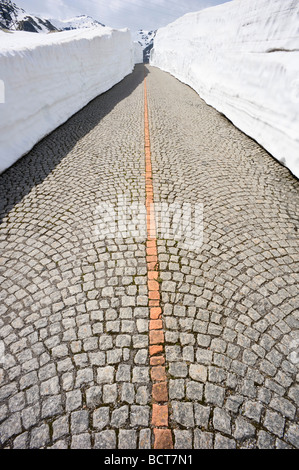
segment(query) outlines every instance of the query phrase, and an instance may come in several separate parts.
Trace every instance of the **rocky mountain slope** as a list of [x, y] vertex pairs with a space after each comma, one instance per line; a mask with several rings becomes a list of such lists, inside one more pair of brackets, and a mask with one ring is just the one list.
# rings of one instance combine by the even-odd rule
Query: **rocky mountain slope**
[[71, 19], [62, 21], [54, 19], [48, 19], [29, 14], [24, 9], [20, 8], [10, 0], [0, 0], [0, 28], [12, 31], [23, 31], [39, 33], [44, 33], [82, 28], [87, 28], [95, 26], [104, 26], [103, 24], [86, 15], [79, 16]]
[[157, 30], [148, 31], [141, 29], [135, 33], [134, 37], [134, 41], [136, 41], [140, 43], [143, 48], [143, 54], [144, 62], [147, 63], [149, 62], [150, 52], [153, 47], [154, 39], [156, 35]]

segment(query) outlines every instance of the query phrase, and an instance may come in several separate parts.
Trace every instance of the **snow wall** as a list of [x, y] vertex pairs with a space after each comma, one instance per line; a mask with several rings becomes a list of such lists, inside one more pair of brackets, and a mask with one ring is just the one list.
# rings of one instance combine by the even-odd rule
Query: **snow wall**
[[299, 0], [235, 0], [228, 3], [186, 15], [158, 31], [154, 41], [150, 64], [170, 73], [193, 88], [206, 102], [224, 114], [239, 128], [258, 142], [270, 153], [299, 177]]
[[11, 34], [1, 32], [0, 43], [0, 82], [5, 84], [5, 103], [0, 105], [0, 173], [29, 151], [40, 140], [64, 122], [98, 95], [106, 91], [121, 80], [133, 70], [135, 62], [135, 51], [129, 30], [119, 30], [99, 27], [87, 30], [79, 30], [43, 35], [23, 32]]
[[140, 43], [138, 42], [134, 42], [134, 52], [135, 64], [143, 63], [143, 49]]

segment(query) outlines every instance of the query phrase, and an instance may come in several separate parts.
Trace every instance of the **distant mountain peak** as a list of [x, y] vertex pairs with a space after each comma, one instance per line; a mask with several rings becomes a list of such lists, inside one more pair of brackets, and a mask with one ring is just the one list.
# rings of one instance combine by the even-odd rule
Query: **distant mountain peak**
[[134, 36], [134, 41], [137, 41], [143, 48], [144, 63], [148, 63], [149, 62], [150, 52], [153, 47], [154, 41], [154, 39], [156, 35], [157, 30], [152, 30], [148, 31], [148, 30], [139, 29], [133, 36]]
[[150, 30], [139, 29], [138, 31], [134, 33], [134, 40], [140, 43], [142, 46], [144, 48], [150, 45], [153, 41], [157, 30]]
[[51, 23], [57, 28], [61, 30], [70, 30], [82, 28], [99, 27], [99, 26], [103, 27], [105, 25], [87, 15], [80, 15], [66, 20], [62, 20], [50, 19]]

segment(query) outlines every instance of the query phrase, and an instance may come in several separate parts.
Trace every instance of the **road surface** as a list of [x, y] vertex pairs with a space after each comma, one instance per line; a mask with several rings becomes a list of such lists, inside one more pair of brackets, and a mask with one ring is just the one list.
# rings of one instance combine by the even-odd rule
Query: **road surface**
[[79, 448], [118, 449], [284, 448], [299, 448], [298, 404], [299, 398], [299, 252], [298, 233], [299, 182], [255, 142], [238, 130], [225, 117], [203, 102], [193, 90], [157, 68], [138, 65], [130, 76], [95, 100], [35, 146], [31, 152], [0, 176], [1, 191], [0, 396], [0, 440], [2, 448]]

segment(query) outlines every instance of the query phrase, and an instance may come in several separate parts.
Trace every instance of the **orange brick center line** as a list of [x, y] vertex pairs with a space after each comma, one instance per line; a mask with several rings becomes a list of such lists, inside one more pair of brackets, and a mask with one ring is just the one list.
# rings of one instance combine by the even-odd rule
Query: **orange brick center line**
[[173, 445], [172, 434], [169, 428], [169, 419], [168, 386], [165, 367], [164, 335], [162, 319], [162, 310], [160, 304], [160, 293], [158, 260], [156, 230], [152, 168], [150, 144], [146, 79], [144, 77], [144, 111], [145, 133], [146, 193], [147, 240], [146, 247], [146, 256], [148, 275], [148, 284], [150, 315], [149, 336], [150, 344], [149, 348], [152, 386], [152, 427], [154, 431], [154, 449], [172, 449]]

